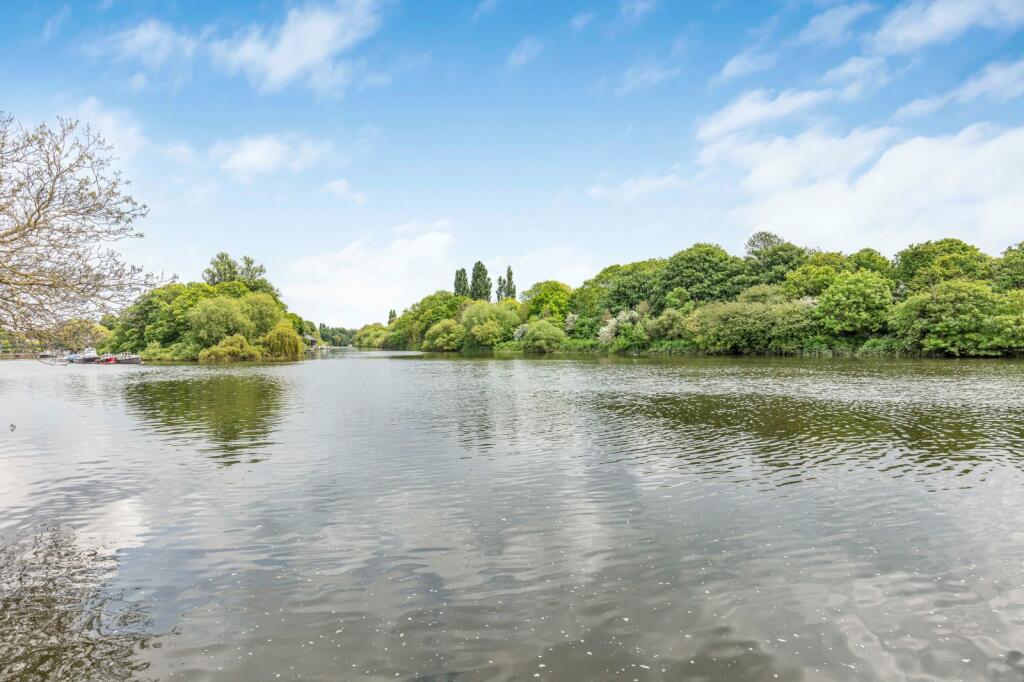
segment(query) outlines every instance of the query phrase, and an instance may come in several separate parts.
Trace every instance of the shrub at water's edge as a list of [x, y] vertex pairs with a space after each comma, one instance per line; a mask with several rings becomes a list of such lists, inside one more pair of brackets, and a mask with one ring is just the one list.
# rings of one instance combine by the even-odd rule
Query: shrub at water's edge
[[487, 269], [479, 262], [473, 268], [473, 286], [461, 268], [455, 275], [455, 293], [437, 290], [385, 324], [366, 325], [353, 335], [353, 345], [371, 348], [443, 351], [495, 350], [500, 352], [677, 355], [718, 354], [878, 357], [900, 355], [967, 357], [1017, 356], [1024, 354], [1024, 243], [1009, 248], [997, 259], [958, 239], [944, 239], [911, 245], [890, 260], [869, 247], [848, 255], [800, 247], [766, 231], [751, 236], [744, 257], [733, 256], [715, 244], [697, 244], [668, 257], [610, 266], [575, 289], [554, 280], [538, 282], [515, 299], [511, 268], [499, 282], [498, 302], [492, 303]]

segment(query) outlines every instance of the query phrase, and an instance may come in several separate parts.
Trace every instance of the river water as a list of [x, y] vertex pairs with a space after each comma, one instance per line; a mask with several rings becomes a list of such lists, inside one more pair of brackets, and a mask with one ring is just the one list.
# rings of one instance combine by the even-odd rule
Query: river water
[[437, 680], [1024, 680], [1024, 363], [923, 361], [457, 359], [349, 351], [296, 364], [218, 368], [191, 366], [48, 366], [32, 361], [0, 362], [0, 679]]

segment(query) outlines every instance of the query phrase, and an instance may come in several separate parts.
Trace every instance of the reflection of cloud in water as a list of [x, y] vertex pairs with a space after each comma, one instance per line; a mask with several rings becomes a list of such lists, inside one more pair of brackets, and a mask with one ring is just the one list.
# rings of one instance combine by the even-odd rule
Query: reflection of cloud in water
[[70, 528], [54, 525], [44, 528], [34, 535], [27, 535], [0, 549], [0, 679], [25, 680], [77, 679], [120, 680], [132, 679], [147, 667], [136, 659], [136, 650], [150, 640], [148, 617], [140, 604], [107, 591], [107, 582], [118, 566], [113, 555], [82, 548], [80, 540]]
[[130, 410], [144, 421], [143, 430], [154, 429], [172, 444], [193, 446], [197, 440], [205, 444], [199, 448], [227, 466], [247, 458], [258, 462], [258, 452], [273, 444], [269, 437], [281, 418], [283, 390], [280, 381], [265, 373], [240, 373], [214, 370], [201, 375], [193, 374], [180, 379], [168, 379], [159, 374], [142, 376], [139, 381], [124, 384], [124, 396]]

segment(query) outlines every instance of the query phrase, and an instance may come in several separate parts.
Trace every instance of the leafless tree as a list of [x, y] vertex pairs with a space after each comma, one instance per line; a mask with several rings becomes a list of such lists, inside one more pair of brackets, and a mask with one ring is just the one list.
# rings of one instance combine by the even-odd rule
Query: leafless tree
[[110, 245], [123, 239], [142, 237], [133, 225], [149, 211], [127, 192], [128, 184], [114, 166], [114, 151], [102, 138], [75, 120], [60, 118], [54, 127], [42, 124], [33, 129], [22, 128], [12, 117], [0, 114], [0, 328], [37, 338], [73, 319], [93, 319], [122, 307], [155, 283], [154, 277], [125, 262]]

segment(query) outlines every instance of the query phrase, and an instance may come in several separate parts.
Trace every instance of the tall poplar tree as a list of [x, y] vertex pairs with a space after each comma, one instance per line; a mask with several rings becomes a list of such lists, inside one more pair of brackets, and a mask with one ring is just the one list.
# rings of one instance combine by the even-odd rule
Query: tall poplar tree
[[492, 282], [488, 275], [487, 269], [482, 262], [478, 261], [473, 265], [470, 287], [470, 297], [476, 300], [490, 301], [492, 288]]
[[513, 280], [513, 273], [510, 265], [509, 267], [508, 265], [506, 274], [504, 292], [504, 298], [516, 299], [516, 287]]
[[466, 271], [465, 268], [460, 268], [455, 272], [454, 287], [454, 294], [457, 296], [464, 296], [468, 297], [470, 294], [470, 289]]
[[505, 299], [506, 283], [504, 277], [498, 275], [497, 282], [495, 292], [495, 301], [501, 301]]

